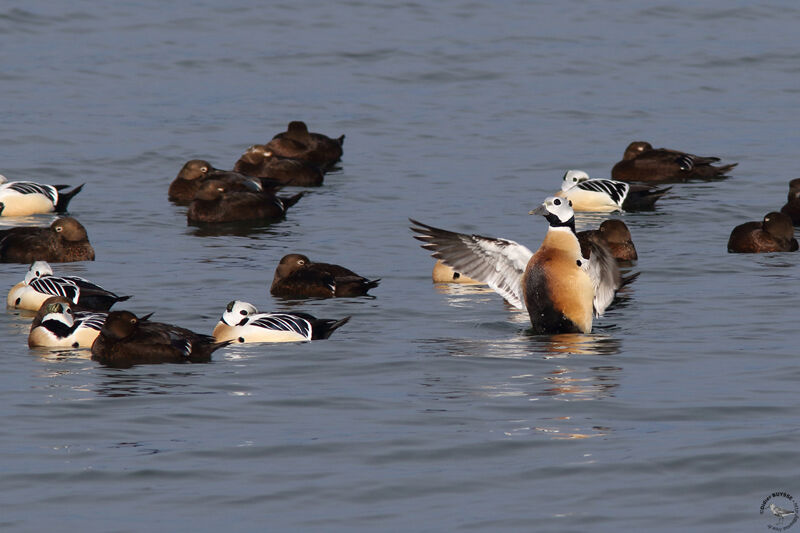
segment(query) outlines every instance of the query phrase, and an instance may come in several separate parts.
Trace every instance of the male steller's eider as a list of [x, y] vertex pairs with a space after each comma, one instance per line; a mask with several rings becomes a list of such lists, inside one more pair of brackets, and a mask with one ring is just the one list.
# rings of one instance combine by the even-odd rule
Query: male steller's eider
[[426, 225], [411, 219], [416, 238], [426, 243], [422, 247], [434, 251], [433, 255], [458, 271], [487, 284], [517, 308], [528, 310], [534, 334], [562, 333], [591, 333], [593, 316], [600, 316], [612, 301], [617, 290], [623, 283], [617, 264], [608, 249], [600, 242], [592, 243], [591, 258], [583, 258], [574, 227], [574, 212], [568, 200], [549, 196], [542, 205], [529, 213], [544, 215], [550, 226], [542, 244], [535, 254], [515, 241], [452, 232]]
[[568, 170], [563, 177], [560, 191], [555, 195], [570, 200], [574, 211], [601, 212], [646, 210], [652, 210], [656, 201], [669, 191], [671, 187], [661, 188], [636, 184], [632, 185], [624, 182], [605, 179], [590, 179], [586, 172], [579, 170]]
[[217, 341], [232, 341], [242, 343], [265, 342], [293, 342], [326, 339], [337, 329], [349, 321], [349, 316], [339, 320], [327, 319], [319, 319], [305, 313], [259, 313], [255, 306], [249, 303], [241, 301], [230, 301], [226, 307], [212, 334]]

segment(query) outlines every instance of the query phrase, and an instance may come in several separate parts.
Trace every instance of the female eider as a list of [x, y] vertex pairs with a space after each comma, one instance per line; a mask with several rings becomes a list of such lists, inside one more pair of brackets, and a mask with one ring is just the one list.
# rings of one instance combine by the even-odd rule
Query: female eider
[[71, 199], [82, 190], [84, 183], [68, 192], [60, 192], [67, 185], [52, 185], [26, 181], [8, 182], [5, 176], [0, 175], [0, 216], [26, 216], [36, 214], [43, 214], [55, 212], [61, 213], [65, 212]]
[[548, 197], [542, 205], [529, 213], [544, 215], [550, 225], [542, 244], [535, 254], [515, 241], [452, 232], [423, 224], [412, 219], [417, 239], [426, 243], [422, 247], [434, 251], [433, 256], [474, 279], [485, 282], [514, 306], [528, 311], [533, 332], [538, 334], [561, 333], [591, 333], [593, 316], [600, 316], [612, 301], [617, 290], [623, 283], [617, 264], [607, 248], [599, 243], [594, 243], [590, 259], [583, 258], [574, 227], [574, 213], [567, 199]]
[[337, 329], [351, 320], [349, 316], [339, 320], [327, 319], [318, 319], [306, 313], [259, 313], [254, 305], [241, 301], [231, 301], [226, 307], [212, 334], [217, 341], [233, 341], [241, 343], [268, 342], [293, 342], [326, 339]]
[[794, 179], [789, 182], [789, 192], [787, 198], [787, 203], [779, 210], [791, 218], [793, 225], [797, 226], [800, 225], [800, 179]]
[[277, 220], [284, 217], [288, 209], [296, 203], [304, 195], [304, 191], [288, 197], [279, 197], [269, 191], [257, 192], [248, 192], [233, 190], [223, 181], [213, 179], [204, 181], [191, 203], [187, 212], [187, 223], [215, 223], [272, 220]]
[[336, 163], [341, 159], [343, 152], [342, 148], [345, 134], [335, 139], [323, 134], [309, 131], [307, 125], [302, 121], [291, 121], [287, 127], [287, 131], [276, 134], [271, 141], [266, 144], [266, 149], [278, 156], [299, 159], [312, 163], [327, 171], [333, 168]]
[[755, 221], [745, 223], [735, 227], [732, 231], [727, 246], [728, 252], [735, 253], [793, 252], [798, 250], [798, 242], [794, 237], [794, 229], [791, 219], [788, 215], [777, 212], [770, 212], [764, 217], [762, 222]]
[[717, 157], [704, 157], [664, 148], [654, 149], [650, 143], [638, 141], [630, 143], [624, 152], [623, 159], [614, 165], [611, 172], [612, 179], [623, 181], [658, 182], [680, 182], [695, 179], [721, 179], [727, 177], [726, 173], [735, 167], [736, 163], [716, 167], [711, 164], [721, 160]]
[[610, 219], [605, 221], [595, 230], [586, 230], [577, 232], [577, 236], [580, 243], [583, 257], [588, 257], [590, 253], [590, 241], [594, 239], [600, 239], [608, 248], [613, 256], [618, 262], [625, 263], [638, 260], [638, 256], [629, 229], [625, 223], [617, 219]]
[[665, 194], [670, 188], [658, 188], [642, 185], [633, 185], [619, 181], [604, 179], [590, 179], [586, 172], [579, 170], [568, 170], [563, 177], [560, 191], [555, 195], [570, 200], [574, 211], [610, 212], [619, 210], [623, 211], [646, 210], [653, 209], [655, 202]]
[[93, 261], [96, 254], [89, 241], [85, 228], [75, 219], [71, 217], [61, 217], [52, 222], [49, 227], [16, 227], [0, 230], [0, 262], [11, 263], [31, 263], [38, 260], [54, 262]]
[[84, 310], [95, 311], [108, 311], [115, 303], [128, 300], [131, 296], [120, 296], [84, 278], [77, 276], [55, 276], [52, 269], [46, 261], [37, 261], [32, 264], [23, 281], [16, 284], [9, 292], [7, 298], [7, 306], [14, 308], [35, 311], [39, 309], [44, 301], [52, 296], [60, 296], [64, 297]]
[[72, 302], [61, 296], [53, 296], [44, 301], [37, 313], [31, 325], [28, 341], [29, 347], [91, 348], [92, 344], [99, 334], [102, 326], [106, 319], [107, 313], [83, 312], [74, 310]]
[[126, 368], [139, 364], [182, 363], [204, 363], [209, 362], [214, 351], [227, 345], [230, 342], [216, 342], [212, 336], [199, 334], [178, 326], [146, 320], [146, 316], [141, 318], [128, 311], [113, 311], [108, 314], [99, 334], [92, 345], [92, 359], [111, 367]]
[[311, 262], [307, 256], [300, 254], [288, 254], [281, 259], [276, 269], [270, 291], [273, 296], [288, 298], [303, 297], [319, 297], [324, 298], [358, 296], [366, 295], [369, 290], [378, 286], [380, 279], [369, 280], [344, 267], [335, 264], [319, 263]]
[[234, 166], [233, 171], [250, 176], [270, 179], [284, 185], [299, 186], [321, 186], [324, 179], [324, 173], [320, 168], [313, 164], [303, 160], [277, 156], [264, 145], [252, 145], [239, 159]]

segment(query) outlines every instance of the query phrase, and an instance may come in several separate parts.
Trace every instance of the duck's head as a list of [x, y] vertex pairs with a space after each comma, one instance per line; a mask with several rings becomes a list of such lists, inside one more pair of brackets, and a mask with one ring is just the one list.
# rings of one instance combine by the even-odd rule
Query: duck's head
[[215, 170], [209, 162], [205, 160], [189, 160], [182, 168], [178, 174], [177, 179], [194, 180], [205, 178], [210, 173]]
[[25, 280], [24, 281], [26, 285], [35, 279], [44, 276], [53, 275], [53, 271], [49, 264], [45, 261], [34, 261], [25, 276]]
[[41, 306], [34, 321], [40, 323], [49, 320], [60, 322], [71, 328], [74, 323], [74, 315], [71, 302], [67, 299], [61, 296], [54, 296], [44, 301]]
[[239, 301], [232, 301], [227, 304], [220, 321], [230, 326], [243, 325], [247, 322], [249, 316], [258, 313], [257, 308], [253, 305], [247, 302]]
[[578, 183], [589, 180], [589, 176], [586, 172], [579, 170], [568, 170], [564, 175], [562, 179], [561, 189], [562, 193], [567, 191], [578, 185]]
[[139, 324], [139, 320], [136, 315], [128, 311], [113, 311], [108, 313], [106, 320], [102, 326], [101, 333], [104, 337], [115, 340], [119, 340], [127, 338], [135, 332]]
[[574, 212], [572, 208], [572, 202], [564, 198], [550, 196], [546, 198], [542, 205], [529, 212], [529, 214], [542, 215], [548, 220], [551, 228], [567, 228], [574, 233], [575, 229]]

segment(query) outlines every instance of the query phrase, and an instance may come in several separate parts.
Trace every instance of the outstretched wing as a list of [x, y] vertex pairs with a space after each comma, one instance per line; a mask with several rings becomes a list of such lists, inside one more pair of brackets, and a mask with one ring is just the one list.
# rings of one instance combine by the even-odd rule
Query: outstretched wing
[[529, 249], [513, 241], [502, 239], [452, 232], [424, 224], [413, 219], [409, 219], [416, 227], [411, 227], [412, 231], [418, 233], [415, 238], [425, 243], [422, 247], [433, 251], [432, 256], [459, 272], [479, 281], [486, 283], [513, 305], [519, 309], [525, 308], [521, 279], [533, 254]]
[[582, 262], [582, 266], [590, 277], [595, 293], [593, 301], [595, 316], [601, 316], [614, 299], [616, 292], [622, 284], [621, 274], [616, 260], [607, 246], [593, 235], [588, 241], [590, 252], [589, 260]]

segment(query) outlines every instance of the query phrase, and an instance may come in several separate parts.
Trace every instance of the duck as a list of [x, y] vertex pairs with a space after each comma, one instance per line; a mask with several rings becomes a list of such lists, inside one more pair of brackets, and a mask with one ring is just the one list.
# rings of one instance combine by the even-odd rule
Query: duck
[[270, 192], [248, 192], [232, 190], [230, 186], [223, 181], [213, 179], [204, 181], [192, 201], [187, 212], [187, 219], [189, 223], [212, 223], [233, 222], [283, 218], [290, 207], [297, 203], [304, 194], [304, 191], [288, 197], [279, 197]]
[[270, 291], [273, 296], [288, 298], [301, 297], [318, 297], [323, 298], [361, 296], [366, 295], [369, 290], [378, 286], [380, 279], [374, 279], [370, 280], [344, 267], [333, 264], [311, 262], [307, 256], [293, 253], [284, 256], [280, 261], [276, 269]]
[[787, 203], [779, 210], [791, 218], [793, 225], [797, 226], [800, 225], [800, 178], [789, 181], [789, 185], [790, 189], [787, 198]]
[[49, 227], [15, 227], [8, 229], [0, 230], [0, 262], [9, 263], [32, 263], [39, 260], [53, 262], [93, 261], [95, 257], [95, 252], [89, 241], [86, 230], [82, 224], [74, 218], [66, 216], [58, 218], [51, 223]]
[[582, 256], [579, 242], [575, 232], [574, 213], [568, 199], [552, 196], [528, 214], [543, 215], [550, 226], [539, 249], [534, 253], [526, 247], [511, 240], [458, 233], [438, 228], [410, 219], [415, 238], [423, 242], [422, 248], [433, 251], [433, 256], [458, 271], [487, 284], [516, 308], [528, 311], [533, 334], [591, 333], [594, 318], [602, 315], [623, 283], [619, 268], [609, 250], [601, 243], [593, 243], [590, 258]]
[[217, 342], [212, 336], [200, 334], [178, 326], [147, 320], [149, 316], [140, 318], [130, 311], [109, 311], [98, 335], [91, 347], [92, 359], [108, 367], [126, 368], [139, 364], [182, 363], [210, 363], [213, 352], [229, 344], [229, 341]]
[[587, 230], [581, 231], [576, 234], [580, 243], [583, 257], [589, 257], [591, 248], [589, 243], [593, 240], [599, 239], [607, 246], [611, 253], [618, 263], [629, 263], [638, 260], [638, 255], [628, 227], [623, 221], [616, 219], [610, 219], [605, 221], [595, 230]]
[[231, 301], [227, 305], [212, 334], [218, 342], [227, 341], [242, 343], [267, 342], [287, 342], [308, 341], [329, 338], [334, 331], [348, 322], [352, 317], [348, 316], [340, 320], [330, 319], [319, 319], [305, 313], [259, 313], [256, 307], [248, 302], [240, 301]]
[[13, 308], [34, 311], [38, 310], [44, 301], [53, 296], [61, 296], [66, 298], [80, 309], [90, 311], [108, 311], [115, 303], [128, 300], [131, 296], [120, 296], [84, 278], [77, 276], [55, 276], [51, 267], [46, 261], [36, 261], [30, 267], [23, 280], [12, 287], [7, 296], [7, 306]]
[[481, 283], [456, 271], [444, 264], [441, 260], [437, 260], [434, 266], [432, 274], [433, 283], [443, 283], [466, 284], [479, 284]]
[[601, 212], [648, 210], [654, 209], [654, 203], [672, 188], [660, 188], [605, 179], [590, 179], [586, 172], [579, 170], [569, 170], [563, 175], [561, 189], [555, 196], [566, 198], [572, 202], [574, 211]]
[[649, 142], [637, 141], [629, 144], [624, 153], [623, 159], [614, 165], [611, 172], [612, 179], [622, 181], [657, 182], [680, 182], [696, 179], [705, 180], [726, 178], [728, 172], [735, 167], [737, 163], [718, 166], [711, 165], [721, 159], [717, 157], [704, 157], [665, 148], [654, 149]]
[[798, 250], [798, 242], [794, 237], [794, 229], [791, 218], [786, 214], [778, 212], [771, 212], [764, 216], [761, 222], [756, 221], [744, 223], [737, 226], [732, 230], [727, 246], [728, 252], [735, 253], [793, 252]]
[[314, 187], [322, 185], [324, 180], [324, 172], [314, 164], [302, 160], [276, 156], [273, 152], [267, 149], [265, 144], [250, 146], [234, 165], [233, 171], [246, 175], [271, 179], [283, 185], [307, 187]]
[[72, 301], [62, 296], [51, 296], [44, 301], [38, 311], [31, 325], [28, 340], [29, 347], [91, 348], [92, 344], [99, 334], [102, 326], [106, 319], [108, 313], [75, 311]]
[[55, 212], [62, 213], [66, 212], [71, 199], [81, 191], [85, 184], [80, 185], [67, 192], [60, 192], [68, 185], [54, 185], [44, 184], [28, 181], [15, 181], [9, 182], [5, 176], [0, 175], [0, 216], [25, 216], [37, 214], [45, 214]]
[[275, 180], [245, 175], [241, 173], [216, 169], [206, 160], [197, 159], [188, 161], [181, 169], [175, 179], [171, 182], [168, 192], [168, 199], [177, 204], [187, 204], [191, 202], [198, 191], [206, 181], [213, 179], [224, 182], [230, 191], [251, 192], [275, 192], [282, 184]]
[[302, 121], [293, 121], [288, 124], [286, 131], [277, 134], [266, 144], [266, 148], [278, 156], [299, 159], [313, 163], [326, 170], [331, 170], [344, 154], [342, 148], [345, 135], [334, 139], [320, 133], [309, 132], [307, 125]]

